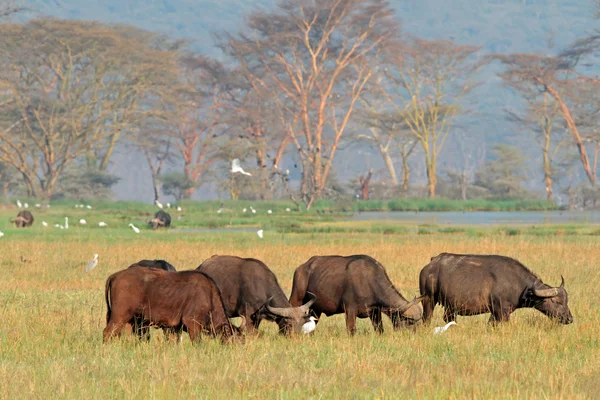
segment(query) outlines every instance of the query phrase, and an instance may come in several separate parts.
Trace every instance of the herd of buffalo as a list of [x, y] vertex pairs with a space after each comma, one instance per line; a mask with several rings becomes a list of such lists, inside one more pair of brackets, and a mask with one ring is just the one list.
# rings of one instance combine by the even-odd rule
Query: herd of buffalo
[[[258, 259], [215, 255], [203, 262], [196, 270], [178, 271], [168, 262], [161, 260], [142, 260], [110, 276], [105, 284], [105, 298], [107, 306], [107, 324], [103, 334], [105, 341], [122, 333], [124, 329], [132, 330], [141, 339], [149, 339], [150, 327], [162, 328], [166, 336], [181, 339], [181, 332], [187, 332], [193, 342], [203, 333], [227, 340], [244, 332], [256, 332], [262, 320], [274, 321], [283, 335], [307, 331], [302, 328], [322, 315], [345, 314], [347, 331], [354, 335], [356, 328], [356, 318], [370, 318], [376, 332], [383, 333], [382, 314], [387, 314], [395, 328], [412, 326], [421, 320], [428, 323], [437, 304], [444, 306], [444, 321], [451, 322], [459, 315], [464, 316], [491, 313], [490, 322], [508, 322], [511, 313], [518, 308], [534, 308], [563, 324], [573, 323], [563, 279], [560, 287], [551, 287], [517, 260], [499, 255], [468, 255], [441, 253], [421, 270], [419, 280], [420, 296], [408, 302], [394, 286], [384, 268], [378, 261], [367, 255], [339, 256], [314, 256], [295, 270], [291, 295], [288, 300], [272, 271]], [[239, 327], [231, 323], [230, 318], [241, 317], [242, 322]]]

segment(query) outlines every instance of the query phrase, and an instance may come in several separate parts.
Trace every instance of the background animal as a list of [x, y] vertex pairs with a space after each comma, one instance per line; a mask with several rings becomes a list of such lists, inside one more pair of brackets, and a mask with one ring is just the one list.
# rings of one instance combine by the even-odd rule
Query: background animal
[[153, 229], [157, 229], [161, 227], [169, 227], [171, 223], [171, 218], [170, 214], [163, 210], [158, 210], [160, 211], [157, 211], [154, 217], [149, 223], [152, 227]]
[[[105, 299], [107, 307], [107, 324], [103, 333], [104, 342], [119, 334], [126, 324], [145, 328], [151, 326], [187, 331], [191, 341], [199, 340], [201, 332], [227, 340], [234, 334], [234, 328], [227, 317], [219, 289], [211, 278], [198, 271], [169, 272], [161, 269], [138, 266], [133, 266], [113, 274], [107, 279], [105, 287]], [[141, 340], [147, 332], [138, 329], [136, 332]]]
[[14, 223], [17, 228], [31, 227], [34, 221], [34, 218], [30, 211], [25, 210], [21, 210], [18, 214], [16, 218], [10, 220], [11, 223]]
[[156, 268], [161, 269], [167, 271], [171, 271], [176, 272], [176, 271], [175, 267], [171, 264], [164, 260], [141, 260], [131, 265], [130, 268], [136, 266], [140, 266], [150, 268]]
[[421, 299], [416, 299], [411, 302], [407, 301], [393, 285], [382, 265], [370, 256], [364, 255], [342, 256], [331, 256], [314, 256], [295, 270], [292, 291], [290, 298], [290, 305], [295, 306], [302, 303], [310, 292], [316, 294], [316, 300], [312, 307], [312, 312], [318, 319], [323, 312], [328, 316], [336, 314], [345, 313], [346, 317], [346, 326], [350, 334], [354, 334], [356, 329], [356, 318], [370, 318], [376, 332], [383, 333], [382, 313], [386, 314], [392, 321], [394, 328], [415, 324], [422, 316], [422, 308], [418, 304]]
[[420, 272], [420, 291], [424, 297], [423, 304], [424, 309], [423, 320], [428, 321], [431, 317], [436, 304], [444, 306], [444, 322], [455, 321], [457, 314], [463, 316], [491, 313], [490, 322], [501, 322], [508, 321], [512, 312], [519, 308], [532, 307], [563, 324], [571, 324], [573, 320], [568, 304], [568, 296], [564, 286], [564, 277], [559, 287], [552, 287], [542, 282], [540, 278], [517, 260], [508, 257], [496, 255], [474, 255], [442, 253], [432, 259]]
[[288, 334], [292, 332], [299, 333], [305, 323], [310, 321], [309, 308], [315, 301], [314, 297], [310, 299], [304, 304], [300, 304], [294, 307], [289, 302], [279, 284], [275, 275], [262, 261], [251, 258], [242, 258], [235, 256], [223, 256], [215, 255], [202, 263], [197, 269], [205, 273], [213, 279], [220, 288], [229, 318], [241, 316], [252, 322], [246, 326], [250, 330], [257, 330], [263, 319], [274, 321], [279, 325], [280, 333]]

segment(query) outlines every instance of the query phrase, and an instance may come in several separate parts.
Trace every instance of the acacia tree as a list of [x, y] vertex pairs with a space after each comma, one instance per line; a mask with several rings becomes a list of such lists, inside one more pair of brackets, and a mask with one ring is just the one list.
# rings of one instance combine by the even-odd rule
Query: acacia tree
[[282, 126], [297, 151], [302, 164], [302, 199], [309, 210], [315, 200], [320, 197], [325, 187], [336, 151], [356, 108], [358, 99], [364, 94], [373, 75], [372, 66], [397, 30], [392, 11], [384, 0], [326, 0], [317, 2], [306, 0], [284, 0], [272, 13], [256, 12], [249, 16], [246, 31], [235, 35], [225, 35], [223, 47], [239, 66], [248, 81], [261, 98], [268, 98], [273, 102]]
[[389, 103], [393, 105], [422, 149], [427, 172], [429, 197], [435, 197], [437, 178], [437, 161], [452, 127], [453, 120], [465, 111], [461, 106], [461, 101], [475, 87], [474, 74], [483, 64], [476, 59], [475, 55], [479, 50], [478, 46], [457, 45], [447, 40], [430, 41], [411, 37], [405, 43], [401, 51], [391, 55], [386, 75], [393, 83], [388, 94]]
[[0, 24], [0, 50], [3, 55], [3, 68], [7, 74], [4, 87], [9, 96], [0, 116], [0, 161], [12, 167], [21, 175], [30, 196], [52, 197], [61, 175], [77, 158], [102, 150], [107, 161], [114, 148], [115, 137], [135, 121], [144, 117], [151, 111], [138, 109], [138, 102], [150, 89], [148, 76], [152, 76], [157, 59], [166, 64], [169, 58], [162, 51], [149, 49], [136, 30], [130, 30], [124, 27], [113, 28], [94, 22], [64, 21], [48, 19], [31, 21], [24, 25]]

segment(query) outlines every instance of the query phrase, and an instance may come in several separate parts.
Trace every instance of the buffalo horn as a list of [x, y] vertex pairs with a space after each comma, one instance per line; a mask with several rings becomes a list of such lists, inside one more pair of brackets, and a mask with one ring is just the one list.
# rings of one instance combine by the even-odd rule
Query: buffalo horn
[[267, 304], [267, 308], [270, 313], [283, 317], [289, 317], [293, 316], [294, 312], [293, 313], [294, 309], [293, 307], [286, 308], [272, 307], [268, 305]]
[[311, 298], [308, 302], [301, 306], [299, 307], [306, 313], [307, 313], [312, 305], [316, 301], [316, 297], [313, 293], [309, 292], [306, 293], [309, 294]]
[[561, 282], [560, 286], [561, 288], [564, 287], [564, 278], [561, 274]]
[[417, 298], [413, 298], [413, 300], [402, 307], [399, 311], [401, 314], [405, 312], [413, 306], [417, 305], [420, 302], [426, 297], [426, 295], [422, 295]]
[[559, 292], [558, 288], [550, 288], [546, 289], [534, 289], [534, 293], [537, 297], [546, 298], [557, 296]]

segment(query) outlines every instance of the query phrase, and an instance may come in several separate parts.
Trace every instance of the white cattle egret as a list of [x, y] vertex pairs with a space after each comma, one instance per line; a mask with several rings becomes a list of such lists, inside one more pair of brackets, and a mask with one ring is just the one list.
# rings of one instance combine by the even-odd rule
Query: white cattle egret
[[0, 237], [3, 237], [4, 235], [4, 233], [0, 231]]
[[272, 214], [272, 210], [269, 209], [267, 212], [268, 214]]
[[136, 233], [140, 233], [140, 232], [139, 228], [138, 228], [131, 223], [129, 225], [133, 230]]
[[302, 327], [301, 330], [303, 334], [308, 334], [312, 332], [316, 329], [316, 323], [317, 319], [313, 316], [309, 317], [310, 321], [305, 323]]
[[35, 205], [36, 208], [41, 208], [41, 204], [37, 203]]
[[59, 228], [62, 226], [58, 224], [55, 224], [54, 226], [55, 228]]
[[47, 203], [46, 208], [50, 208], [50, 204], [48, 204]]
[[86, 208], [88, 209], [92, 209], [92, 206], [91, 205], [87, 205]]
[[79, 222], [80, 224], [84, 225], [88, 222], [84, 219], [80, 219]]
[[48, 223], [46, 221], [42, 221], [42, 225], [45, 227], [48, 227]]
[[106, 227], [107, 225], [106, 223], [101, 221], [101, 222], [98, 223], [98, 226], [101, 227]]
[[247, 208], [243, 208], [242, 212], [245, 213], [247, 212]]
[[163, 209], [163, 205], [157, 200], [154, 201], [155, 205], [161, 209]]
[[94, 254], [94, 258], [88, 262], [84, 269], [85, 272], [89, 272], [90, 271], [96, 267], [98, 263], [98, 254]]
[[442, 327], [438, 327], [434, 328], [433, 333], [435, 335], [444, 333], [450, 326], [455, 325], [456, 325], [456, 323], [455, 321], [451, 321]]
[[62, 225], [59, 225], [59, 228], [63, 230], [66, 228]]
[[286, 212], [290, 212], [292, 210], [290, 208], [286, 208]]
[[22, 204], [19, 199], [18, 201], [17, 199], [16, 203], [18, 207], [18, 208], [22, 208]]
[[257, 236], [258, 234], [259, 238], [263, 238], [263, 230], [261, 229], [257, 231]]
[[256, 210], [254, 209], [252, 209], [252, 213], [255, 214], [256, 214]]
[[29, 207], [28, 203], [24, 203], [23, 206], [24, 208], [28, 208]]
[[167, 208], [171, 208], [171, 204], [169, 202], [166, 204]]
[[182, 209], [179, 205], [177, 208], [177, 211], [181, 212], [182, 210]]
[[288, 169], [286, 169], [285, 174], [288, 175], [290, 174], [290, 170]]
[[238, 158], [232, 160], [232, 165], [231, 172], [234, 173], [238, 173], [238, 172], [245, 175], [251, 176], [251, 173], [244, 171], [241, 166], [240, 161]]
[[218, 214], [222, 213], [223, 209], [221, 208], [220, 207], [217, 211], [217, 215]]
[[69, 228], [68, 221], [68, 217], [65, 217], [65, 223], [64, 228], [67, 229]]

